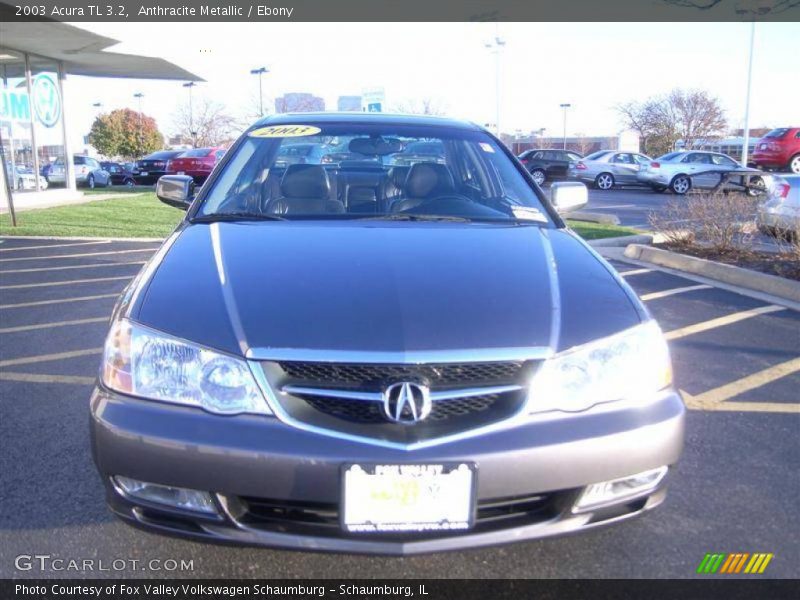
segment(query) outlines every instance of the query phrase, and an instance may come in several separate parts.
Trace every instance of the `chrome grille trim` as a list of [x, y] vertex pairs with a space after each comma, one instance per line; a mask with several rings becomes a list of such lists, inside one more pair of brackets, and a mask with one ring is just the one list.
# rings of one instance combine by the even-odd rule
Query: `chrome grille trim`
[[248, 349], [245, 354], [246, 358], [252, 360], [276, 362], [307, 362], [369, 364], [396, 364], [417, 365], [432, 363], [448, 364], [453, 363], [497, 362], [523, 362], [533, 360], [543, 360], [554, 356], [553, 348], [546, 346], [533, 346], [529, 347], [440, 350], [427, 350], [394, 352], [309, 349], [257, 347]]
[[[292, 395], [303, 395], [362, 401], [383, 402], [383, 394], [379, 392], [365, 392], [343, 389], [329, 389], [288, 385], [281, 387], [281, 392]], [[430, 397], [433, 402], [459, 398], [465, 398], [518, 391], [524, 388], [520, 385], [508, 385], [504, 386], [493, 386], [455, 389], [436, 391], [430, 391]]]

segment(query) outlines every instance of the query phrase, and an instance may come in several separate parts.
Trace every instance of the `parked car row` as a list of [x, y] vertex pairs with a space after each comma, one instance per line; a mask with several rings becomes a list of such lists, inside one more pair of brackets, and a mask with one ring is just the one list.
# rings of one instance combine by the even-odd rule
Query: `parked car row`
[[137, 184], [144, 185], [151, 185], [156, 183], [161, 176], [168, 174], [190, 175], [198, 183], [202, 183], [210, 174], [226, 151], [220, 147], [209, 147], [186, 150], [165, 150], [154, 152], [137, 161], [134, 165], [132, 175]]

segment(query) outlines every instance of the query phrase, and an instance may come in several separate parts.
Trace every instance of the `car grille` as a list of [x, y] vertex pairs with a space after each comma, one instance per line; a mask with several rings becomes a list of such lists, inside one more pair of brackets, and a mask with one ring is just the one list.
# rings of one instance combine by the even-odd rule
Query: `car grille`
[[575, 491], [567, 491], [484, 500], [478, 502], [474, 527], [465, 531], [350, 534], [341, 528], [339, 507], [338, 503], [306, 502], [294, 502], [251, 497], [232, 497], [229, 503], [236, 521], [246, 526], [267, 531], [302, 535], [332, 537], [347, 537], [365, 539], [402, 540], [461, 535], [486, 532], [543, 522], [554, 518], [574, 501]]
[[459, 364], [401, 365], [338, 364], [332, 363], [296, 362], [280, 362], [280, 366], [286, 374], [299, 382], [311, 385], [350, 384], [360, 386], [381, 385], [398, 381], [411, 380], [422, 381], [432, 387], [494, 385], [512, 384], [516, 382], [524, 363], [518, 362], [467, 363]]
[[[357, 401], [342, 399], [307, 396], [299, 396], [315, 409], [319, 411], [347, 421], [361, 423], [382, 423], [386, 421], [381, 403]], [[427, 418], [432, 421], [443, 421], [489, 410], [496, 403], [502, 398], [502, 394], [486, 394], [486, 395], [444, 400], [434, 403], [431, 413]]]
[[[536, 363], [520, 361], [438, 364], [355, 364], [292, 361], [288, 362], [264, 362], [262, 368], [280, 406], [292, 419], [319, 429], [392, 443], [411, 444], [455, 434], [485, 426], [510, 417], [518, 412], [525, 400], [528, 379]], [[386, 415], [381, 395], [389, 385], [410, 382], [427, 386], [435, 396], [430, 414], [423, 420], [412, 424], [392, 422]], [[353, 398], [365, 394], [367, 399]]]

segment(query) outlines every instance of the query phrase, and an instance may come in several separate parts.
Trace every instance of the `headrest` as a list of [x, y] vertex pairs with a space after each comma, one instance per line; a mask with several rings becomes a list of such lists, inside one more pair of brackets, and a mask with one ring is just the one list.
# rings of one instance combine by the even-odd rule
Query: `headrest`
[[404, 186], [405, 196], [409, 198], [424, 198], [451, 193], [456, 189], [453, 177], [448, 167], [442, 164], [425, 162], [414, 164], [409, 171]]
[[327, 173], [323, 166], [311, 164], [294, 164], [289, 166], [283, 176], [280, 186], [283, 197], [290, 198], [323, 199], [329, 199], [331, 184]]

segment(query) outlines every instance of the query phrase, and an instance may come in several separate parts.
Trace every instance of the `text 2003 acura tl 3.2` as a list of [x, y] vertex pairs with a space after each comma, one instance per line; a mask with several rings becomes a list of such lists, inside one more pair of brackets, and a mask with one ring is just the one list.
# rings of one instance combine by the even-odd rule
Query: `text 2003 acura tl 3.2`
[[[623, 280], [562, 222], [556, 210], [586, 202], [586, 187], [575, 183], [554, 184], [551, 204], [504, 145], [478, 126], [444, 119], [358, 114], [275, 116], [259, 121], [237, 141], [195, 197], [190, 177], [162, 176], [156, 190], [163, 202], [189, 207], [186, 218], [124, 292], [114, 312], [99, 379], [90, 403], [93, 450], [113, 511], [130, 522], [165, 533], [291, 548], [402, 554], [480, 546], [586, 529], [642, 513], [663, 501], [667, 474], [682, 453], [685, 408], [672, 386], [668, 349], [658, 326]], [[319, 145], [316, 162], [275, 161], [298, 143]], [[418, 141], [440, 149], [421, 156]]]

